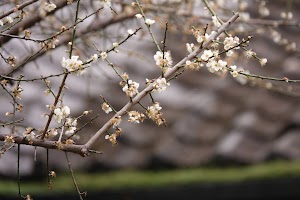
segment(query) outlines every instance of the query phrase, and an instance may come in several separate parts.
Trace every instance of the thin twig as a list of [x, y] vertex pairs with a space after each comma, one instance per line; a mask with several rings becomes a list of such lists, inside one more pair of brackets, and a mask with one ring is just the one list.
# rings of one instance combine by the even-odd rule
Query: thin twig
[[16, 145], [18, 146], [17, 161], [17, 178], [18, 190], [18, 194], [21, 198], [21, 193], [20, 178], [20, 144]]
[[68, 157], [68, 153], [66, 152], [65, 151], [65, 155], [68, 165], [68, 167], [70, 171], [74, 185], [79, 196], [80, 200], [83, 200], [82, 193], [80, 191], [75, 178], [73, 171], [71, 167], [71, 164]]
[[17, 124], [15, 123], [20, 123], [24, 121], [24, 119], [21, 119], [13, 121], [0, 124], [0, 126], [4, 127], [10, 125], [14, 123]]
[[39, 0], [29, 0], [31, 1], [24, 2], [24, 3], [20, 5], [16, 5], [14, 8], [9, 10], [1, 15], [0, 14], [0, 19], [1, 19], [13, 13], [17, 10], [21, 10], [27, 6], [32, 4], [38, 1]]
[[149, 26], [146, 22], [146, 18], [143, 10], [141, 5], [140, 4], [139, 0], [136, 0], [136, 2], [143, 17], [145, 24], [147, 27], [153, 42], [155, 45], [158, 51], [162, 51], [152, 31], [150, 25]]
[[86, 127], [86, 126], [90, 124], [96, 119], [100, 116], [99, 112], [97, 115], [92, 118], [81, 127], [77, 129], [76, 130], [73, 134], [68, 137], [67, 139], [69, 139], [75, 135], [80, 131]]

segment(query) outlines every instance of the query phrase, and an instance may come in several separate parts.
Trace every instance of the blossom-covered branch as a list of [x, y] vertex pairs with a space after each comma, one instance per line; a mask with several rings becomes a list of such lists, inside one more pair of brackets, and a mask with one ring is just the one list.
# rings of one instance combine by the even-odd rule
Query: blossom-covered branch
[[[188, 55], [183, 59], [177, 63], [174, 67], [170, 68], [165, 74], [165, 78], [167, 79], [171, 77], [174, 74], [184, 65], [186, 61], [195, 58], [202, 51], [214, 40], [221, 34], [226, 30], [227, 30], [232, 23], [238, 18], [239, 14], [237, 13], [232, 17], [218, 29], [218, 31], [210, 37], [208, 41], [203, 44], [202, 48], [199, 48], [194, 51]], [[143, 90], [134, 97], [131, 102], [129, 102], [119, 111], [114, 115], [111, 119], [117, 118], [123, 115], [142, 99], [151, 91], [153, 90], [154, 86], [154, 84], [150, 84]], [[87, 149], [92, 148], [98, 141], [102, 135], [106, 133], [113, 125], [113, 124], [109, 121], [103, 125], [102, 128], [97, 131], [85, 145], [86, 145]]]

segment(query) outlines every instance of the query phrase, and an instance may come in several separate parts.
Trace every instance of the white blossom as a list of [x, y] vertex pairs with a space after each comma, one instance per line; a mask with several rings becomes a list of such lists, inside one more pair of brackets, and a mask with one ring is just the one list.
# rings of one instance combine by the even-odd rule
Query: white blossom
[[213, 56], [213, 52], [210, 50], [204, 50], [203, 54], [201, 55], [201, 59], [205, 61], [206, 61]]
[[217, 16], [212, 16], [212, 19], [214, 26], [219, 27], [221, 26], [221, 24], [218, 19]]
[[238, 71], [232, 71], [231, 73], [234, 78], [237, 78], [239, 74]]
[[7, 15], [6, 20], [8, 23], [13, 23], [13, 18], [9, 16], [8, 17]]
[[128, 80], [127, 84], [125, 84], [125, 85], [122, 89], [126, 94], [127, 96], [131, 97], [135, 96], [138, 93], [139, 83], [135, 82], [131, 80]]
[[98, 55], [96, 54], [94, 54], [91, 58], [93, 62], [96, 62], [98, 59]]
[[61, 120], [66, 118], [70, 113], [70, 108], [67, 106], [63, 106], [65, 107], [56, 108], [54, 111], [54, 117], [58, 123], [61, 123]]
[[185, 64], [185, 68], [192, 70], [199, 70], [200, 68], [200, 67], [199, 63], [190, 61], [191, 60], [187, 60]]
[[75, 119], [68, 117], [70, 118], [66, 118], [65, 126], [72, 126], [76, 127], [77, 125], [77, 119]]
[[36, 134], [33, 132], [34, 129], [30, 127], [29, 127], [27, 128], [26, 128], [24, 133], [23, 134], [24, 137], [26, 137], [26, 139], [31, 140], [35, 139]]
[[122, 116], [117, 116], [113, 118], [110, 120], [110, 122], [113, 126], [113, 128], [117, 128], [120, 124], [122, 120], [121, 117]]
[[151, 117], [151, 119], [155, 118], [155, 117], [162, 108], [159, 104], [158, 102], [155, 102], [153, 105], [147, 108], [147, 113], [150, 119]]
[[140, 113], [136, 111], [129, 111], [128, 113], [128, 117], [129, 117], [128, 121], [131, 122], [139, 124], [139, 123], [144, 121], [146, 117], [143, 113]]
[[270, 11], [269, 10], [266, 6], [266, 1], [261, 1], [258, 7], [259, 8], [258, 11], [260, 15], [266, 17], [264, 16], [269, 16], [270, 15]]
[[110, 141], [113, 145], [117, 145], [117, 134], [114, 133], [110, 135], [105, 135], [105, 139]]
[[112, 108], [110, 107], [108, 103], [104, 102], [102, 105], [102, 110], [107, 114], [111, 112], [112, 112]]
[[165, 52], [164, 51], [164, 55], [161, 51], [157, 51], [155, 55], [154, 54], [154, 59], [156, 63], [156, 65], [162, 68], [165, 67], [171, 67], [173, 63], [172, 56], [171, 58], [171, 53], [169, 51]]
[[3, 26], [4, 24], [2, 20], [0, 20], [0, 26]]
[[49, 3], [45, 2], [43, 9], [47, 12], [50, 12], [54, 10], [57, 6], [53, 3]]
[[145, 20], [145, 23], [150, 26], [151, 25], [155, 23], [155, 20], [149, 19], [149, 18]]
[[267, 63], [267, 59], [265, 58], [263, 58], [259, 60], [261, 66], [263, 66]]
[[80, 75], [82, 74], [84, 69], [83, 70], [83, 66], [82, 64], [84, 63], [80, 60], [77, 59], [80, 57], [76, 56], [72, 56], [71, 59], [65, 59], [67, 58], [63, 57], [62, 63], [61, 61], [62, 66], [68, 70], [70, 72], [75, 72], [78, 76], [78, 74]]
[[70, 126], [70, 128], [69, 126], [65, 132], [66, 135], [69, 136], [75, 133], [76, 127]]
[[49, 130], [48, 131], [47, 133], [49, 138], [52, 138], [58, 135], [58, 131], [55, 129], [53, 128]]
[[227, 66], [227, 62], [225, 61], [219, 60], [218, 63], [217, 68], [214, 69], [217, 70], [215, 71], [222, 70]]
[[119, 46], [119, 43], [115, 42], [113, 43], [113, 47], [115, 47], [115, 48]]
[[157, 78], [153, 84], [153, 89], [154, 87], [153, 91], [156, 91], [161, 92], [166, 90], [167, 86], [168, 86], [171, 84], [167, 82], [165, 78], [158, 78], [158, 80]]
[[83, 115], [87, 115], [91, 112], [87, 110], [83, 112]]
[[229, 67], [233, 70], [236, 70], [237, 68], [237, 66], [235, 65], [233, 65]]
[[191, 53], [195, 50], [195, 45], [192, 43], [188, 44], [190, 43], [186, 43], [186, 47], [188, 52]]
[[[200, 43], [208, 41], [212, 35], [213, 35], [217, 32], [216, 31], [212, 31], [210, 34], [206, 33], [203, 35], [201, 35], [199, 34], [196, 39], [197, 39], [197, 42]], [[217, 37], [216, 40], [219, 40], [219, 37]]]
[[161, 124], [165, 123], [165, 119], [162, 117], [162, 113], [160, 111], [162, 108], [159, 104], [158, 102], [155, 102], [152, 106], [148, 107], [146, 112], [148, 117], [154, 121], [157, 125], [161, 125]]
[[104, 52], [100, 53], [101, 59], [104, 60], [107, 58], [107, 54], [104, 50]]
[[[226, 37], [224, 40], [224, 49], [227, 50], [239, 44], [239, 38], [237, 36], [233, 37], [229, 36], [231, 37]], [[239, 47], [235, 47], [235, 49], [239, 49]]]
[[226, 61], [222, 61], [222, 60], [217, 61], [213, 59], [210, 59], [208, 63], [206, 65], [209, 69], [209, 71], [213, 73], [217, 71], [224, 70], [227, 65], [227, 62]]
[[127, 33], [131, 35], [135, 33], [134, 32], [132, 29], [128, 29], [127, 32]]
[[141, 14], [137, 14], [134, 16], [138, 19], [141, 19], [142, 17], [142, 15]]
[[250, 58], [255, 55], [257, 54], [254, 52], [250, 49], [250, 50], [245, 51], [245, 56], [246, 58]]

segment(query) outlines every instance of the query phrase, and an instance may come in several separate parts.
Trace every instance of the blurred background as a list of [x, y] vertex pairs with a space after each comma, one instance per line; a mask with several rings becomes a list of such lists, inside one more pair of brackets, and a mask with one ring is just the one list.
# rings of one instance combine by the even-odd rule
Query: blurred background
[[[270, 199], [300, 199], [300, 193], [297, 187], [300, 183], [300, 111], [298, 83], [289, 83], [257, 79], [247, 79], [243, 84], [229, 75], [211, 73], [204, 67], [197, 71], [186, 71], [170, 84], [166, 92], [153, 94], [155, 101], [159, 101], [168, 127], [158, 126], [149, 119], [141, 124], [131, 124], [125, 116], [120, 126], [124, 131], [115, 146], [103, 138], [99, 142], [96, 149], [104, 153], [100, 155], [93, 155], [83, 158], [77, 155], [69, 154], [70, 161], [80, 190], [88, 192], [87, 199], [140, 199], [209, 199], [213, 200]], [[241, 12], [243, 18], [231, 27], [229, 32], [242, 38], [253, 36], [248, 49], [252, 49], [259, 57], [268, 59], [266, 66], [261, 67], [256, 59], [246, 59], [242, 50], [238, 50], [228, 62], [250, 71], [251, 74], [281, 78], [300, 79], [299, 52], [299, 1], [267, 1], [219, 0], [209, 2], [212, 7], [223, 20], [229, 19], [233, 12]], [[143, 28], [139, 33], [118, 48], [119, 52], [112, 52], [107, 56], [119, 71], [128, 73], [131, 79], [140, 83], [140, 88], [145, 87], [145, 78], [151, 79], [158, 77], [161, 73], [153, 58], [156, 49], [143, 22], [134, 17], [140, 11], [131, 5], [131, 1], [112, 1], [112, 7], [119, 15], [107, 8], [78, 25], [74, 54], [85, 60], [97, 52], [93, 44], [103, 51], [111, 48], [113, 42], [119, 42], [127, 36], [127, 29]], [[83, 76], [72, 75], [67, 78], [67, 90], [63, 93], [64, 104], [70, 107], [72, 117], [80, 116], [84, 110], [92, 110], [91, 114], [83, 117], [79, 122], [79, 128], [98, 114], [100, 115], [91, 124], [80, 131], [76, 143], [83, 144], [113, 115], [106, 115], [101, 109], [102, 96], [117, 110], [121, 109], [128, 100], [119, 85], [119, 78], [107, 64], [99, 59], [97, 63], [91, 65]], [[20, 168], [22, 193], [31, 195], [35, 199], [78, 199], [64, 153], [56, 150], [49, 150], [49, 166], [47, 170], [46, 150], [29, 146], [21, 146]], [[189, 30], [193, 26], [201, 29], [209, 22], [209, 32], [216, 29], [212, 25], [210, 14], [202, 1], [150, 1], [143, 1], [146, 16], [156, 20], [153, 30], [158, 42], [164, 39], [165, 21], [169, 23], [166, 45], [176, 63], [187, 55], [186, 43], [197, 43]], [[4, 57], [15, 56], [18, 68], [9, 76], [18, 77], [21, 73], [28, 79], [64, 72], [60, 63], [67, 53], [71, 30], [57, 38], [56, 48], [36, 54], [41, 47], [34, 42], [0, 36], [1, 53]], [[45, 14], [41, 7], [47, 1], [40, 1], [25, 8], [29, 17], [14, 26], [19, 28], [6, 29], [4, 33], [24, 35], [22, 29], [31, 29], [31, 38], [42, 38], [55, 34], [63, 25], [67, 27], [73, 24], [77, 1], [67, 6], [65, 1], [50, 1], [57, 5], [56, 10]], [[23, 113], [18, 113], [17, 119], [25, 119], [15, 131], [21, 135], [26, 127], [34, 127], [39, 133], [47, 123], [44, 114], [48, 112], [46, 105], [53, 104], [53, 98], [44, 94], [47, 87], [43, 81], [21, 82], [22, 89], [21, 101], [24, 106]], [[14, 147], [0, 156], [0, 199], [17, 199], [17, 148]], [[10, 96], [1, 88], [0, 93], [0, 123], [10, 121], [4, 114], [12, 109]], [[98, 1], [88, 1], [80, 2], [80, 14], [82, 18], [91, 13], [101, 6]], [[13, 68], [1, 59], [0, 75], [7, 75]], [[49, 78], [51, 87], [57, 93], [62, 77]], [[0, 14], [13, 7], [13, 1], [4, 1], [0, 8]], [[48, 170], [56, 172], [57, 176], [51, 178], [51, 190], [47, 186]], [[11, 127], [0, 127], [0, 133], [9, 133]], [[283, 12], [294, 14], [291, 19], [284, 18]], [[141, 102], [148, 106], [151, 99], [147, 98]], [[11, 90], [15, 83], [11, 82], [7, 87]], [[0, 30], [4, 30], [9, 25], [4, 25]], [[53, 122], [50, 127], [58, 127]], [[25, 22], [37, 20], [31, 24]]]

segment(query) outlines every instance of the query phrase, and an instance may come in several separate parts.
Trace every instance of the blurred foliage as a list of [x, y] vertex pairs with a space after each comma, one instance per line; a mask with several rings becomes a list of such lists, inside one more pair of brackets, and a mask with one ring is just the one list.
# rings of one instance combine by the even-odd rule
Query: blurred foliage
[[[277, 161], [253, 166], [235, 167], [226, 167], [222, 168], [210, 167], [192, 168], [171, 170], [151, 171], [135, 171], [127, 170], [107, 172], [97, 173], [87, 173], [75, 172], [77, 183], [82, 191], [86, 190], [90, 191], [113, 190], [117, 190], [129, 188], [133, 189], [154, 187], [175, 186], [180, 186], [193, 184], [220, 183], [228, 183], [255, 180], [275, 179], [286, 178], [300, 178], [300, 161], [295, 161], [291, 162], [285, 161]], [[55, 178], [52, 179], [52, 189], [48, 189], [48, 184], [46, 180], [42, 182], [32, 181], [27, 181], [21, 182], [21, 191], [26, 193], [35, 194], [44, 194], [48, 192], [54, 193], [65, 192], [74, 192], [75, 189], [70, 174], [66, 173], [64, 174], [60, 174]], [[0, 194], [9, 195], [15, 195], [18, 193], [16, 180], [0, 180]]]

